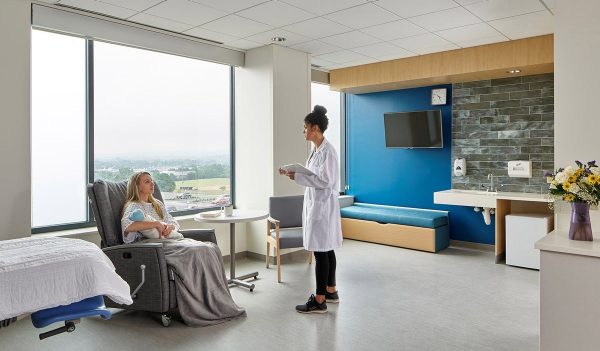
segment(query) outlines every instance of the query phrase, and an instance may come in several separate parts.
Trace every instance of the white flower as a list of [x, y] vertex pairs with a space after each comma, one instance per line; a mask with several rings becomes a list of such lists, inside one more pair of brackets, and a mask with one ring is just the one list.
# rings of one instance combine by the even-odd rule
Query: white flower
[[600, 167], [591, 167], [590, 170], [594, 175], [600, 176]]
[[550, 184], [549, 188], [552, 189], [557, 189], [556, 185], [554, 182]]
[[568, 174], [566, 175], [569, 176], [574, 175], [575, 171], [575, 169], [571, 166], [569, 166], [564, 169], [564, 173]]
[[580, 189], [579, 185], [575, 184], [571, 184], [570, 189], [569, 187], [569, 192], [574, 193], [572, 194], [576, 194], [581, 191], [581, 187]]
[[555, 179], [557, 182], [562, 184], [563, 183], [567, 181], [569, 176], [566, 172], [558, 172], [555, 177]]

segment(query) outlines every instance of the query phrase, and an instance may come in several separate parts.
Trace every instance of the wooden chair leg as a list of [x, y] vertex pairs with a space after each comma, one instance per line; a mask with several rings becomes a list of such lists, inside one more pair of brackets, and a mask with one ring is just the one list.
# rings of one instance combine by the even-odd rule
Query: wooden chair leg
[[277, 247], [277, 269], [278, 283], [282, 282], [281, 281], [281, 270], [280, 253], [280, 249], [281, 248]]
[[312, 264], [312, 256], [313, 258], [312, 252], [308, 251], [308, 263], [309, 265]]
[[266, 268], [269, 268], [269, 263], [270, 247], [270, 243], [267, 239], [266, 248]]

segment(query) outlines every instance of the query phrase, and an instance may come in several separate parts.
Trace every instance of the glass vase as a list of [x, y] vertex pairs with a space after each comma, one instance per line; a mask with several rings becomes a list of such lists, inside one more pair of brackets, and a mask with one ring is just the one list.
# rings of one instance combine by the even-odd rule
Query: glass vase
[[569, 233], [569, 239], [573, 240], [588, 241], [592, 241], [593, 239], [590, 219], [589, 212], [589, 203], [577, 203], [573, 202], [572, 205], [572, 210], [570, 226]]

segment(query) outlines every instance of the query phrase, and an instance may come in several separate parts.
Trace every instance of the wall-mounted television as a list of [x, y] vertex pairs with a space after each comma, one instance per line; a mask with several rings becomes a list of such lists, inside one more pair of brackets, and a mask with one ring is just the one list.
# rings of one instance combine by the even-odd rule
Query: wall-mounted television
[[388, 113], [384, 113], [384, 119], [385, 139], [386, 147], [393, 148], [443, 148], [442, 115], [441, 110], [428, 110], [426, 111], [400, 112]]

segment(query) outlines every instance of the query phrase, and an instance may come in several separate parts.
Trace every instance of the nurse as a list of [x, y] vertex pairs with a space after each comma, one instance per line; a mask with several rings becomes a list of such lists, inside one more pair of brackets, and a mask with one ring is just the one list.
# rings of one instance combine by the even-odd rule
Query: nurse
[[305, 187], [303, 210], [303, 241], [305, 250], [314, 252], [315, 259], [316, 287], [316, 295], [312, 293], [309, 299], [305, 304], [295, 306], [298, 313], [327, 313], [327, 303], [339, 303], [339, 298], [336, 286], [336, 259], [334, 250], [340, 247], [342, 243], [341, 220], [338, 196], [339, 182], [339, 169], [338, 156], [334, 148], [323, 135], [328, 125], [327, 110], [322, 106], [316, 105], [311, 113], [304, 118], [304, 133], [305, 139], [314, 145], [305, 167], [315, 174], [309, 175], [279, 170], [280, 174], [285, 175], [298, 184]]

